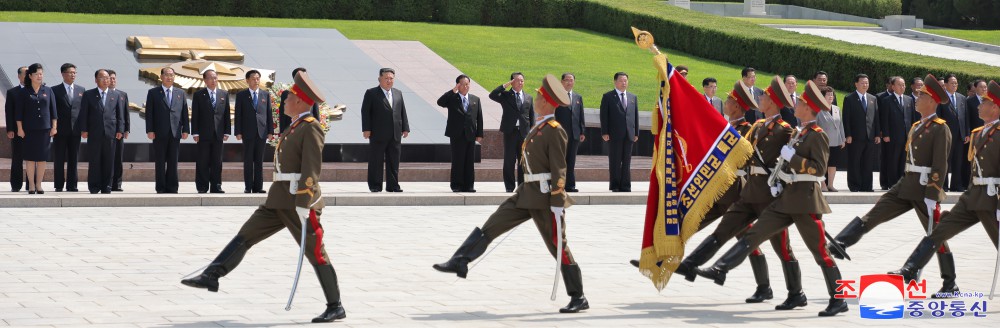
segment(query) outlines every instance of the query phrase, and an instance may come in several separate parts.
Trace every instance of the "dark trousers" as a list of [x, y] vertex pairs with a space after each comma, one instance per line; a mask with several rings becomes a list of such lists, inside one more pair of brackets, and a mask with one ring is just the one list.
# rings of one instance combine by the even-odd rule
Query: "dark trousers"
[[998, 222], [993, 211], [978, 211], [968, 209], [968, 202], [966, 197], [961, 197], [958, 202], [950, 211], [942, 213], [939, 224], [934, 228], [930, 237], [935, 243], [939, 245], [944, 243], [961, 232], [979, 223], [985, 228], [987, 234], [996, 247], [998, 243]]
[[385, 188], [387, 191], [400, 190], [398, 175], [401, 149], [401, 142], [397, 140], [382, 140], [380, 141], [370, 140], [370, 155], [368, 163], [368, 173], [367, 178], [369, 189], [382, 190], [383, 176], [383, 166], [384, 168], [384, 177], [386, 181]]
[[58, 134], [53, 139], [53, 148], [55, 149], [54, 164], [54, 188], [59, 189], [63, 189], [64, 185], [67, 190], [72, 189], [77, 189], [78, 181], [78, 155], [81, 143], [81, 136], [77, 134], [66, 135]]
[[475, 147], [476, 141], [463, 138], [451, 137], [450, 139], [451, 153], [451, 165], [450, 186], [452, 190], [468, 191], [474, 189], [475, 178], [474, 163]]
[[852, 143], [847, 145], [848, 157], [848, 166], [847, 177], [849, 190], [853, 192], [864, 191], [873, 191], [872, 180], [875, 157], [875, 153], [877, 148], [873, 140], [861, 139], [855, 138]]
[[125, 146], [124, 137], [121, 139], [115, 139], [115, 152], [113, 162], [112, 185], [112, 189], [121, 189], [123, 180], [123, 170], [124, 148]]
[[115, 139], [101, 136], [92, 136], [87, 140], [89, 161], [88, 170], [88, 190], [93, 193], [105, 191], [110, 191], [113, 175], [113, 165], [115, 150]]
[[[257, 135], [244, 135], [243, 142], [244, 151], [243, 158], [243, 171], [245, 186], [245, 190], [254, 191], [263, 190], [263, 163], [264, 149], [267, 139], [258, 137]], [[220, 160], [220, 175], [221, 173], [221, 158]], [[221, 155], [221, 145], [220, 147], [220, 157]]]
[[787, 228], [794, 224], [807, 247], [812, 254], [815, 261], [820, 267], [836, 267], [835, 261], [827, 252], [825, 245], [825, 225], [822, 219], [822, 214], [781, 213], [769, 207], [760, 216], [756, 223], [746, 233], [744, 238], [750, 245], [752, 250], [765, 241], [770, 240], [774, 243], [774, 236], [784, 236], [787, 243]]
[[629, 138], [625, 137], [620, 139], [610, 139], [608, 143], [609, 157], [609, 162], [610, 190], [627, 191], [631, 191], [630, 164], [634, 142]]
[[965, 190], [963, 179], [963, 171], [962, 166], [968, 165], [968, 161], [966, 160], [967, 152], [963, 152], [964, 144], [961, 135], [952, 134], [952, 144], [949, 156], [949, 176], [945, 184], [949, 190], [954, 191]]
[[196, 180], [196, 189], [200, 192], [221, 190], [222, 152], [222, 148], [223, 144], [222, 140], [212, 138], [200, 137], [200, 141], [197, 144]]
[[20, 191], [23, 185], [26, 189], [26, 181], [23, 166], [23, 138], [16, 136], [12, 139], [8, 139], [11, 141], [11, 161], [10, 175], [9, 179], [12, 191]]
[[169, 135], [162, 135], [153, 139], [153, 157], [155, 164], [155, 189], [157, 193], [177, 193], [179, 185], [177, 168], [179, 153], [179, 145], [180, 139]]
[[567, 148], [566, 158], [567, 166], [567, 181], [565, 187], [567, 189], [576, 189], [575, 184], [576, 180], [575, 175], [575, 170], [576, 158], [579, 146], [580, 145], [579, 136], [570, 136], [568, 141]]
[[903, 176], [905, 167], [904, 150], [905, 142], [898, 139], [891, 139], [889, 143], [882, 143], [882, 159], [880, 165], [880, 185], [883, 190], [888, 190], [900, 180]]
[[503, 132], [504, 137], [503, 142], [504, 146], [503, 177], [506, 190], [511, 191], [515, 189], [518, 184], [523, 183], [523, 175], [521, 165], [519, 165], [521, 157], [521, 148], [524, 138], [518, 130], [513, 132]]
[[970, 144], [965, 143], [962, 148], [963, 149], [961, 157], [961, 183], [963, 190], [967, 190], [970, 186], [972, 174], [971, 169], [971, 163], [968, 159], [967, 155], [969, 151]]

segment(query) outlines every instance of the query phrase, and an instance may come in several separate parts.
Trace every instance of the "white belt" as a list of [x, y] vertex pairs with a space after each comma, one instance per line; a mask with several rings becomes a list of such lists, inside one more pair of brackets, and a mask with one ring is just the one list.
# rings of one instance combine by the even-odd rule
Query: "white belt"
[[274, 172], [272, 181], [275, 182], [283, 181], [287, 181], [290, 183], [289, 190], [290, 194], [295, 195], [297, 191], [297, 185], [301, 175], [300, 173], [286, 173]]
[[740, 169], [736, 171], [736, 176], [741, 178], [746, 176], [747, 174], [746, 170], [742, 169]]
[[825, 177], [820, 177], [812, 175], [804, 174], [790, 174], [783, 172], [779, 172], [777, 177], [787, 184], [798, 182], [821, 182], [825, 181]]
[[[751, 166], [750, 169], [750, 175], [768, 175], [767, 171], [762, 167], [758, 166]], [[773, 169], [775, 168], [770, 168], [771, 171], [775, 170]]]
[[973, 185], [986, 185], [987, 189], [986, 191], [988, 196], [993, 197], [997, 195], [1000, 188], [1000, 178], [994, 177], [973, 177]]
[[551, 174], [549, 173], [540, 173], [536, 174], [524, 174], [524, 182], [528, 182], [547, 181], [551, 179]]
[[908, 172], [920, 173], [919, 181], [921, 185], [927, 185], [928, 181], [928, 176], [932, 171], [931, 167], [922, 166], [918, 166], [907, 163], [905, 167], [905, 171]]

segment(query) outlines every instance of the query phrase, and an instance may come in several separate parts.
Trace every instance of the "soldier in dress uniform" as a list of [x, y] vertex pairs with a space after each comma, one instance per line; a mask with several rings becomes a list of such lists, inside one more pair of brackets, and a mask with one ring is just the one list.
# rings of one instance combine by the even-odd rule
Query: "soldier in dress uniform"
[[890, 273], [904, 275], [904, 281], [917, 280], [917, 272], [927, 264], [935, 251], [948, 240], [965, 230], [978, 223], [982, 224], [995, 247], [998, 245], [998, 220], [1000, 213], [998, 206], [998, 189], [1000, 189], [1000, 137], [998, 120], [1000, 116], [1000, 86], [995, 81], [991, 81], [979, 107], [979, 116], [986, 122], [984, 126], [972, 130], [972, 138], [968, 155], [972, 165], [972, 178], [970, 187], [959, 199], [957, 204], [948, 212], [944, 212], [939, 223], [934, 229], [930, 236], [923, 238], [901, 269]]
[[[802, 122], [802, 130], [796, 132], [791, 142], [780, 149], [781, 160], [775, 176], [782, 181], [769, 187], [770, 193], [779, 197], [768, 206], [751, 229], [709, 269], [696, 269], [698, 275], [711, 279], [721, 286], [725, 281], [727, 272], [737, 266], [756, 248], [767, 239], [776, 234], [787, 234], [787, 227], [794, 224], [817, 263], [821, 267], [830, 297], [829, 303], [825, 310], [819, 312], [819, 316], [832, 316], [848, 310], [845, 300], [834, 298], [841, 275], [839, 269], [826, 251], [822, 215], [831, 212], [819, 185], [824, 180], [829, 152], [828, 137], [816, 123], [816, 115], [822, 110], [830, 110], [830, 105], [812, 81], [807, 81], [806, 87], [795, 107], [795, 116]], [[800, 306], [806, 305], [804, 299]]]
[[[755, 122], [748, 133], [748, 141], [755, 147], [753, 157], [748, 164], [749, 175], [740, 193], [740, 198], [731, 205], [713, 233], [706, 238], [679, 266], [675, 273], [681, 274], [689, 281], [694, 281], [696, 275], [695, 268], [699, 265], [706, 263], [722, 246], [725, 242], [735, 237], [757, 219], [776, 198], [770, 194], [767, 182], [768, 177], [778, 159], [781, 147], [789, 142], [794, 129], [781, 119], [780, 108], [793, 107], [788, 91], [779, 76], [775, 76], [760, 100], [759, 108], [766, 117]], [[788, 241], [787, 230], [771, 237], [771, 245], [781, 261], [783, 272], [788, 290], [788, 298], [781, 304], [777, 305], [776, 309], [787, 310], [806, 305], [807, 299], [801, 288], [801, 274], [798, 263]], [[753, 295], [746, 299], [746, 303], [759, 303], [774, 297], [769, 282], [767, 262], [763, 254], [755, 247], [750, 257], [751, 266], [758, 287]], [[761, 165], [761, 161], [765, 161], [767, 168]]]
[[[936, 115], [937, 104], [947, 104], [949, 99], [942, 84], [933, 75], [928, 74], [924, 80], [926, 85], [918, 91], [919, 96], [916, 100], [916, 109], [923, 117], [911, 127], [906, 146], [906, 157], [905, 175], [887, 192], [883, 194], [871, 210], [863, 216], [854, 218], [837, 236], [833, 242], [838, 244], [845, 250], [856, 243], [866, 234], [880, 224], [891, 220], [911, 210], [915, 211], [924, 230], [928, 229], [928, 219], [938, 211], [939, 207], [938, 203], [946, 198], [942, 185], [943, 179], [948, 172], [948, 161], [951, 144], [951, 134], [945, 120]], [[944, 285], [938, 293], [949, 294], [958, 290], [955, 280], [955, 268], [954, 259], [947, 244], [943, 242], [937, 254]], [[828, 250], [836, 258], [843, 259], [844, 255], [831, 245]]]
[[336, 273], [325, 250], [323, 242], [324, 230], [319, 220], [324, 204], [321, 190], [318, 183], [321, 171], [324, 134], [319, 122], [310, 112], [310, 108], [314, 103], [323, 102], [324, 98], [306, 72], [301, 72], [294, 77], [295, 82], [289, 91], [296, 96], [286, 99], [285, 115], [291, 116], [293, 122], [281, 136], [275, 151], [275, 174], [265, 204], [259, 207], [245, 223], [239, 232], [200, 276], [183, 280], [183, 284], [216, 292], [219, 286], [218, 279], [235, 269], [249, 248], [283, 229], [288, 229], [299, 243], [301, 229], [306, 225], [305, 255], [314, 267], [327, 302], [327, 309], [311, 322], [329, 322], [347, 317], [341, 303]]
[[[490, 242], [506, 232], [530, 219], [534, 222], [551, 254], [557, 256], [557, 242], [562, 243], [561, 271], [567, 292], [572, 299], [567, 306], [560, 309], [560, 313], [574, 313], [590, 308], [582, 289], [582, 274], [569, 249], [563, 231], [556, 231], [556, 219], [563, 219], [565, 209], [574, 203], [565, 191], [567, 133], [554, 117], [555, 107], [569, 105], [568, 95], [558, 78], [550, 74], [543, 79], [534, 101], [534, 109], [538, 119], [523, 142], [521, 148], [522, 155], [520, 163], [524, 173], [524, 183], [518, 185], [513, 195], [503, 202], [484, 224], [482, 229], [476, 228], [447, 262], [432, 265], [435, 270], [453, 273], [464, 279], [468, 272], [468, 264], [483, 254]], [[564, 221], [558, 225], [565, 229]]]

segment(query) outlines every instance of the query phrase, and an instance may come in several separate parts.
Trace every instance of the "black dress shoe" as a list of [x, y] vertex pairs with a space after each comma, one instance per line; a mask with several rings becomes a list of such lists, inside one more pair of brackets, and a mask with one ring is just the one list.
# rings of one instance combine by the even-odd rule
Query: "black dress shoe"
[[589, 303], [585, 297], [586, 296], [581, 296], [578, 298], [572, 298], [570, 302], [567, 306], [560, 309], [559, 312], [562, 313], [577, 313], [582, 310], [586, 310], [589, 309]]
[[204, 288], [211, 292], [217, 292], [219, 287], [218, 277], [210, 274], [203, 273], [196, 277], [182, 280], [181, 283], [187, 286], [198, 288]]
[[790, 293], [787, 299], [782, 303], [774, 307], [777, 310], [789, 310], [793, 309], [797, 307], [803, 307], [808, 305], [808, 299], [804, 293], [800, 291], [800, 292], [792, 294]]
[[90, 193], [91, 194], [96, 194], [100, 191], [95, 190], [91, 190]]
[[251, 190], [247, 189], [246, 190], [245, 188], [244, 193], [251, 193]]
[[460, 192], [461, 192], [461, 190], [456, 188], [451, 189], [452, 191], [453, 192], [457, 192], [455, 193]]
[[254, 193], [266, 193], [266, 191], [265, 191], [261, 189], [259, 190], [254, 191]]
[[371, 188], [370, 187], [370, 191], [374, 193], [380, 192], [382, 191], [381, 189]]
[[387, 192], [403, 192], [403, 190], [401, 189], [394, 189], [390, 190], [387, 190]]
[[28, 190], [28, 194], [35, 194], [36, 192], [32, 190]]
[[105, 189], [107, 190], [102, 190], [101, 193], [104, 194], [111, 194], [111, 190], [109, 189]]
[[631, 192], [631, 189], [621, 189], [620, 192]]
[[574, 188], [567, 188], [566, 191], [569, 192], [579, 192], [579, 190]]
[[118, 187], [110, 189], [115, 192], [123, 192], [123, 189], [121, 187]]
[[620, 192], [620, 189], [611, 189], [611, 192]]
[[512, 189], [506, 189], [506, 193], [507, 191], [509, 193], [515, 191]]
[[61, 192], [64, 190], [61, 188], [55, 188], [55, 191], [57, 192]]
[[210, 193], [225, 193], [225, 191], [221, 190], [214, 190], [210, 191]]
[[474, 189], [468, 189], [463, 192], [466, 192], [473, 193], [478, 192]]
[[35, 192], [38, 194], [44, 194], [44, 190], [39, 190]]
[[346, 313], [342, 305], [338, 302], [337, 304], [328, 304], [326, 309], [323, 313], [316, 317], [312, 319], [311, 323], [320, 323], [331, 322], [338, 319], [342, 319], [346, 318]]
[[69, 192], [79, 192], [79, 190], [75, 188], [69, 189], [71, 188], [67, 188], [66, 191]]
[[828, 306], [822, 311], [818, 313], [818, 316], [823, 317], [833, 316], [840, 313], [844, 312], [848, 312], [848, 306], [845, 300], [841, 299], [830, 299]]
[[206, 190], [199, 190], [197, 191], [199, 194], [203, 194], [209, 192]]

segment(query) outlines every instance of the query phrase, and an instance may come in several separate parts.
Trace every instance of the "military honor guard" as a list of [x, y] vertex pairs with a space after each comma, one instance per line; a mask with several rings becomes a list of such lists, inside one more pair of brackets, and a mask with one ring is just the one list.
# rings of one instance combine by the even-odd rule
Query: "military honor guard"
[[505, 200], [483, 225], [482, 229], [476, 227], [448, 261], [432, 266], [439, 271], [453, 273], [462, 278], [468, 275], [468, 264], [483, 254], [490, 243], [499, 236], [530, 219], [534, 221], [550, 252], [557, 259], [567, 292], [571, 299], [567, 306], [560, 309], [560, 313], [575, 313], [589, 308], [589, 304], [583, 292], [582, 274], [568, 247], [564, 233], [565, 208], [574, 203], [565, 191], [566, 168], [565, 155], [568, 137], [564, 129], [554, 118], [554, 109], [559, 106], [567, 106], [570, 100], [566, 91], [555, 76], [549, 74], [544, 78], [535, 98], [533, 108], [539, 119], [531, 129], [520, 147], [522, 154], [520, 164], [524, 173], [524, 183], [519, 185], [512, 196]]
[[[304, 242], [305, 255], [314, 267], [327, 302], [326, 310], [311, 322], [329, 322], [347, 317], [341, 302], [336, 273], [325, 250], [323, 239], [323, 228], [319, 220], [324, 204], [321, 190], [318, 183], [322, 167], [322, 151], [324, 144], [324, 133], [317, 119], [311, 115], [310, 108], [314, 103], [323, 102], [324, 98], [306, 72], [301, 72], [295, 76], [295, 82], [290, 91], [295, 96], [289, 96], [286, 102], [286, 114], [294, 119], [288, 129], [282, 133], [275, 151], [275, 167], [274, 178], [264, 205], [260, 206], [244, 224], [239, 232], [202, 274], [194, 278], [182, 280], [184, 285], [216, 292], [220, 288], [218, 279], [233, 271], [243, 258], [249, 248], [283, 229], [288, 229], [300, 244]], [[300, 232], [306, 228], [305, 240], [300, 240]]]
[[[802, 129], [796, 132], [791, 141], [780, 149], [781, 158], [768, 182], [771, 194], [778, 197], [763, 213], [751, 229], [709, 269], [697, 269], [697, 274], [713, 280], [720, 285], [724, 284], [727, 272], [737, 266], [760, 244], [777, 234], [787, 235], [787, 226], [794, 224], [822, 271], [830, 297], [828, 306], [818, 314], [822, 316], [831, 316], [848, 311], [846, 301], [834, 297], [841, 275], [839, 269], [828, 254], [825, 247], [823, 215], [831, 211], [821, 191], [820, 183], [824, 181], [829, 151], [828, 137], [816, 123], [816, 115], [823, 110], [830, 110], [830, 105], [812, 81], [807, 81], [805, 91], [795, 106], [795, 115], [802, 123]], [[801, 301], [797, 306], [807, 305], [803, 294]], [[776, 309], [791, 309], [781, 304]]]
[[917, 274], [929, 261], [937, 249], [954, 236], [978, 223], [982, 224], [995, 247], [998, 243], [998, 221], [1000, 214], [998, 207], [998, 188], [1000, 188], [1000, 137], [998, 120], [1000, 116], [1000, 86], [995, 81], [991, 81], [979, 107], [979, 117], [984, 120], [985, 125], [973, 130], [968, 157], [972, 164], [972, 172], [973, 176], [970, 187], [959, 199], [957, 204], [948, 212], [942, 213], [940, 221], [929, 236], [923, 238], [901, 269], [890, 273], [904, 275], [904, 281], [918, 279]]
[[[705, 238], [703, 242], [681, 263], [675, 272], [683, 276], [689, 281], [694, 281], [696, 277], [696, 267], [707, 262], [722, 246], [725, 242], [735, 237], [742, 232], [761, 215], [776, 198], [769, 190], [768, 177], [775, 168], [782, 148], [791, 138], [794, 128], [781, 119], [780, 109], [784, 107], [792, 107], [788, 91], [779, 76], [775, 76], [760, 98], [759, 107], [765, 118], [756, 121], [748, 133], [748, 140], [754, 147], [754, 153], [748, 165], [748, 175], [740, 193], [740, 197], [728, 209], [713, 233]], [[790, 309], [806, 305], [807, 299], [801, 288], [801, 274], [799, 266], [788, 241], [787, 230], [773, 235], [767, 235], [775, 252], [779, 255], [788, 291], [788, 297], [777, 309]], [[755, 245], [750, 256], [751, 265], [757, 286], [755, 293], [746, 299], [746, 303], [758, 303], [774, 298], [768, 275], [768, 268], [765, 256]], [[750, 97], [749, 89], [745, 84], [740, 87], [747, 87], [747, 96]], [[743, 95], [742, 89], [737, 95]]]
[[[906, 146], [906, 157], [905, 175], [889, 191], [882, 195], [873, 208], [864, 216], [855, 218], [838, 234], [833, 242], [845, 250], [856, 243], [866, 234], [882, 223], [889, 221], [911, 210], [915, 211], [924, 229], [929, 230], [929, 220], [934, 220], [933, 225], [938, 221], [939, 203], [945, 199], [943, 179], [948, 174], [949, 156], [952, 145], [951, 141], [952, 135], [944, 119], [937, 117], [936, 112], [939, 104], [947, 104], [949, 99], [943, 85], [932, 75], [928, 74], [925, 80], [925, 87], [919, 90], [915, 107], [922, 117], [910, 129]], [[955, 268], [954, 259], [946, 243], [942, 242], [938, 254], [938, 259], [944, 284], [939, 292], [947, 294], [958, 290], [955, 280]], [[829, 251], [835, 258], [842, 259], [846, 256], [831, 244]]]

